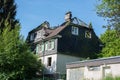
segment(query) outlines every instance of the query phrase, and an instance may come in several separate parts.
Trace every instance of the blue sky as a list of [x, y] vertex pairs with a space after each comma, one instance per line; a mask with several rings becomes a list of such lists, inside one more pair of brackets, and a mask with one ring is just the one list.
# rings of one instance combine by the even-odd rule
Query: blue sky
[[26, 38], [28, 34], [29, 31], [38, 26], [45, 21], [47, 21], [49, 22], [51, 26], [55, 26], [59, 25], [64, 22], [64, 16], [67, 11], [71, 11], [73, 16], [73, 17], [77, 17], [83, 21], [88, 24], [89, 24], [91, 21], [95, 32], [99, 37], [100, 35], [100, 34], [104, 33], [105, 29], [102, 28], [102, 25], [105, 25], [106, 23], [103, 18], [97, 16], [96, 11], [96, 5], [98, 2], [98, 0], [15, 0], [17, 4], [17, 17], [16, 17], [20, 22], [22, 27], [21, 32], [22, 35]]

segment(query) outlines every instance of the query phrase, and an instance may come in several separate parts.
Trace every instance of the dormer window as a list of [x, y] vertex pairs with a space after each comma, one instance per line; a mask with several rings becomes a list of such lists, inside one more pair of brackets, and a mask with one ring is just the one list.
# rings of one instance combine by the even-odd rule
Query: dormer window
[[79, 31], [78, 33], [78, 27], [76, 27], [72, 26], [72, 34], [74, 35], [78, 35]]
[[85, 38], [91, 38], [91, 31], [85, 31]]
[[39, 32], [38, 30], [37, 34], [37, 38], [36, 36], [37, 40], [39, 37], [40, 39], [42, 35], [40, 30]]
[[34, 39], [35, 34], [33, 32], [30, 36], [30, 41], [33, 41]]

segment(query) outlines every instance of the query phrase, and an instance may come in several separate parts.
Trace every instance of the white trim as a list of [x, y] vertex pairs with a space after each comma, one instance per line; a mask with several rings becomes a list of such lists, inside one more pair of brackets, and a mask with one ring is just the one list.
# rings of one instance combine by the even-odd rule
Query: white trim
[[79, 33], [79, 28], [77, 27], [72, 26], [71, 31], [73, 35], [78, 35]]
[[85, 31], [85, 38], [92, 38], [91, 31]]

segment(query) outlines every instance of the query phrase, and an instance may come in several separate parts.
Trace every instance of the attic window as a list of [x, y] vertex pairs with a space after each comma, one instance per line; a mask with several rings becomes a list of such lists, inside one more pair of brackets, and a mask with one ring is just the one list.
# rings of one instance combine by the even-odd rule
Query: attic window
[[30, 41], [33, 41], [34, 39], [35, 34], [33, 32], [30, 36]]
[[91, 38], [91, 31], [85, 31], [85, 38]]
[[37, 38], [41, 38], [41, 34], [42, 35], [40, 30], [39, 32], [38, 30], [37, 34]]
[[73, 27], [72, 25], [72, 34], [74, 35], [78, 35], [78, 27]]

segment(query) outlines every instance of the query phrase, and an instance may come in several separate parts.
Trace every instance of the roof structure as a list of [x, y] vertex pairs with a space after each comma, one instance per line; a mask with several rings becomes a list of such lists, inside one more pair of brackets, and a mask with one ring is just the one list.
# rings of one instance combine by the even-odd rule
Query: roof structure
[[[59, 26], [55, 28], [54, 29], [50, 28], [50, 26], [49, 22], [46, 21], [44, 22], [36, 28], [35, 28], [28, 33], [30, 34], [43, 28], [44, 28], [45, 32], [45, 36], [44, 39], [48, 39], [57, 35], [65, 28], [70, 24], [72, 23], [73, 24], [77, 26], [80, 26], [85, 28], [90, 29], [86, 23], [79, 19], [75, 17], [73, 18], [69, 21], [67, 21], [63, 23]], [[46, 27], [46, 25], [47, 25], [47, 26]]]
[[49, 38], [55, 36], [59, 33], [66, 27], [67, 27], [67, 24], [68, 26], [70, 22], [67, 22], [65, 25], [61, 26], [58, 27], [51, 32], [51, 34], [50, 34], [45, 38]]
[[66, 65], [66, 68], [74, 68], [88, 66], [95, 66], [104, 65], [111, 64], [120, 63], [120, 56], [114, 56], [116, 57], [103, 58], [90, 60], [80, 61], [69, 63]]

